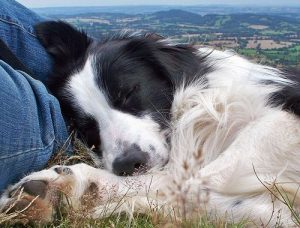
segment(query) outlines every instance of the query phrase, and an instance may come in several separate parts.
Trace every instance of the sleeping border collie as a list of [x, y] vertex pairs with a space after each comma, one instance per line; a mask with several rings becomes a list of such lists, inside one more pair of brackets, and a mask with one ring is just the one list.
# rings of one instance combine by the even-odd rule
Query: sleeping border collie
[[[95, 151], [97, 160], [102, 159], [105, 169], [98, 169], [82, 164], [67, 167], [59, 166], [31, 174], [6, 190], [0, 201], [1, 210], [16, 211], [33, 199], [32, 206], [23, 212], [31, 222], [51, 222], [58, 203], [71, 202], [74, 209], [85, 208], [93, 218], [102, 217], [111, 213], [131, 212], [148, 212], [155, 206], [180, 216], [192, 216], [205, 210], [205, 215], [219, 216], [231, 221], [248, 220], [254, 225], [272, 226], [277, 224], [289, 227], [295, 225], [291, 211], [284, 203], [287, 198], [293, 203], [295, 213], [299, 213], [300, 199], [298, 191], [300, 180], [300, 99], [299, 78], [283, 73], [273, 68], [252, 63], [231, 52], [224, 52], [203, 48], [197, 49], [191, 45], [173, 44], [155, 34], [134, 34], [124, 33], [101, 42], [93, 40], [64, 22], [45, 22], [36, 27], [37, 36], [54, 60], [54, 71], [48, 86], [54, 95], [59, 99], [65, 117], [80, 133], [81, 138]], [[58, 197], [60, 191], [65, 193], [68, 199]], [[21, 193], [22, 198], [12, 204]]]

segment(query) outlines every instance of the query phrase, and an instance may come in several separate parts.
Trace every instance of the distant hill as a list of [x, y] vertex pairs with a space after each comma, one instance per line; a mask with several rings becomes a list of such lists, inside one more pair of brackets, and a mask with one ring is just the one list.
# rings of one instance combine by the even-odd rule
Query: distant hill
[[210, 14], [201, 16], [201, 15], [182, 10], [170, 10], [166, 11], [161, 11], [151, 14], [151, 19], [157, 19], [164, 23], [188, 23], [203, 26], [218, 26], [218, 20], [223, 22], [219, 22], [219, 26], [221, 26], [224, 28], [229, 26], [232, 30], [233, 27], [240, 27], [240, 25], [244, 23], [251, 24], [256, 24], [263, 25], [271, 27], [277, 27], [281, 25], [290, 25], [297, 26], [300, 22], [300, 18], [293, 18], [280, 15], [265, 14], [265, 15], [260, 14], [248, 13], [242, 13], [226, 15]]
[[287, 17], [282, 15], [268, 14], [238, 13], [225, 15], [215, 14], [201, 15], [183, 10], [177, 9], [170, 9], [172, 10], [153, 12], [155, 13], [139, 14], [111, 13], [85, 13], [74, 15], [53, 15], [52, 17], [66, 20], [80, 28], [87, 30], [92, 36], [100, 38], [103, 34], [112, 33], [121, 30], [125, 28], [131, 30], [142, 30], [159, 33], [166, 36], [173, 36], [185, 34], [207, 34], [222, 33], [224, 37], [243, 36], [247, 37], [257, 35], [265, 36], [276, 31], [276, 34], [283, 39], [283, 36], [289, 34], [291, 35], [300, 32], [300, 13], [293, 17]]
[[[119, 8], [114, 8], [116, 12], [86, 12], [76, 8], [80, 13], [76, 14], [72, 14], [68, 11], [63, 12], [57, 10], [56, 14], [49, 16], [55, 19], [64, 20], [85, 31], [91, 36], [97, 39], [102, 39], [110, 35], [125, 29], [131, 31], [155, 32], [172, 39], [176, 42], [190, 43], [215, 46], [218, 48], [228, 48], [233, 49], [246, 56], [256, 59], [261, 62], [273, 65], [300, 66], [300, 11], [296, 13], [297, 9], [284, 8], [282, 11], [276, 8], [270, 8], [267, 13], [262, 13], [259, 8], [256, 12], [252, 12], [252, 8], [248, 9], [242, 8], [246, 12], [240, 13], [241, 9], [223, 8], [205, 8], [209, 11], [214, 12], [216, 11], [223, 12], [227, 11], [234, 12], [226, 14], [219, 13], [201, 14], [196, 8], [190, 9], [194, 12], [189, 11], [188, 8], [161, 10], [165, 8], [160, 7], [160, 11], [142, 13], [135, 11], [140, 8], [131, 9], [131, 11], [125, 7], [121, 12]], [[151, 10], [157, 10], [154, 6]], [[131, 14], [127, 12], [136, 12]], [[290, 11], [294, 13], [286, 13]]]
[[290, 7], [292, 6], [284, 7], [265, 7], [261, 6], [257, 7], [253, 6], [240, 6], [218, 5], [205, 5], [183, 6], [173, 5], [146, 6], [140, 5], [142, 6], [114, 6], [92, 7], [61, 7], [39, 8], [34, 8], [33, 10], [38, 13], [45, 16], [62, 15], [75, 15], [89, 13], [115, 13], [138, 14], [145, 14], [154, 13], [160, 11], [166, 11], [174, 9], [178, 9], [202, 15], [213, 14], [222, 14], [245, 13], [268, 14], [283, 14], [287, 16], [292, 16], [295, 14], [300, 14], [300, 7]]
[[164, 23], [175, 23], [173, 22], [180, 23], [184, 23], [201, 24], [202, 20], [203, 17], [201, 15], [194, 13], [182, 10], [177, 9], [174, 9], [166, 11], [161, 11], [150, 14], [153, 19], [157, 19]]

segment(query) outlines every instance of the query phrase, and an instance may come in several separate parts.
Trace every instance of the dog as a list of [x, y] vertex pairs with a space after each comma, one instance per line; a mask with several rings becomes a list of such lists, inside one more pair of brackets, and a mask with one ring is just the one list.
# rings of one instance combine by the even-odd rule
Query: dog
[[[230, 221], [250, 220], [253, 225], [273, 226], [277, 224], [288, 227], [295, 226], [292, 211], [299, 213], [300, 199], [298, 191], [300, 180], [300, 92], [299, 77], [270, 67], [253, 63], [231, 51], [219, 51], [204, 47], [197, 48], [192, 45], [176, 44], [155, 34], [121, 33], [103, 41], [93, 40], [84, 33], [63, 22], [42, 22], [35, 27], [37, 36], [54, 61], [54, 70], [48, 84], [49, 89], [60, 102], [66, 121], [73, 124], [81, 139], [94, 148], [95, 160], [103, 165], [104, 169], [94, 168], [85, 164], [69, 166], [57, 166], [28, 175], [18, 183], [8, 188], [0, 200], [1, 210], [16, 211], [32, 200], [31, 206], [24, 212], [29, 221], [44, 223], [52, 221], [58, 204], [70, 202], [74, 210], [87, 206], [88, 215], [93, 218], [105, 217], [104, 211], [109, 214], [125, 212], [130, 213], [146, 213], [157, 207], [184, 217], [199, 214], [218, 216]], [[290, 208], [286, 204], [286, 199], [294, 203]], [[62, 191], [68, 198], [57, 197]]]

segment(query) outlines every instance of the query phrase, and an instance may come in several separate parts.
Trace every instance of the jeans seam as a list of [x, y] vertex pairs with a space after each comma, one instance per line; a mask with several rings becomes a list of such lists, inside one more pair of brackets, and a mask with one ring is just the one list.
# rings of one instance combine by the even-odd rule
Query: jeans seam
[[55, 140], [55, 138], [47, 145], [42, 147], [31, 149], [26, 150], [24, 151], [20, 151], [13, 154], [14, 155], [2, 156], [1, 155], [0, 160], [11, 158], [16, 157], [20, 155], [21, 155], [34, 151], [38, 150], [42, 150], [46, 149], [52, 145], [53, 145], [53, 144]]
[[27, 33], [32, 36], [36, 38], [36, 35], [33, 33], [29, 31], [21, 25], [16, 22], [10, 21], [7, 20], [0, 16], [0, 21], [1, 21], [8, 24], [13, 25]]

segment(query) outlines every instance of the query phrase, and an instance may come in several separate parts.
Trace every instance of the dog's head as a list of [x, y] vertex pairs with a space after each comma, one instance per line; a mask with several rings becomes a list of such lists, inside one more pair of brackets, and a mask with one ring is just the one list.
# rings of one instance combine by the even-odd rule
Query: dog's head
[[36, 31], [38, 38], [54, 60], [54, 71], [49, 80], [49, 88], [60, 101], [64, 115], [67, 119], [75, 121], [75, 126], [89, 146], [95, 146], [101, 153], [105, 168], [119, 175], [130, 175], [137, 171], [151, 168], [155, 166], [163, 166], [168, 160], [168, 137], [170, 114], [174, 91], [177, 85], [183, 81], [196, 75], [201, 67], [199, 63], [199, 58], [192, 47], [188, 46], [167, 44], [159, 36], [152, 34], [132, 34], [124, 33], [101, 42], [91, 39], [84, 33], [63, 22], [45, 22], [36, 26]]

